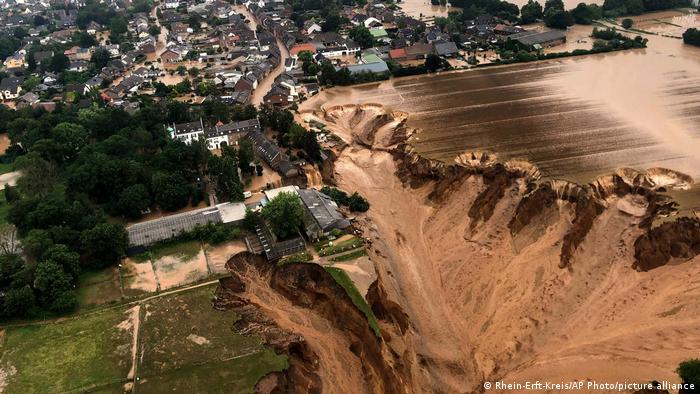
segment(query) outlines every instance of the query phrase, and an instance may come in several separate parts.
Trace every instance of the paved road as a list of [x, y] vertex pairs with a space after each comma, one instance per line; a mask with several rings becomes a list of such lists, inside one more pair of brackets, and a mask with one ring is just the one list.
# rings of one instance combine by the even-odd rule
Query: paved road
[[[251, 97], [251, 103], [257, 106], [263, 103], [263, 98], [270, 90], [275, 79], [278, 76], [284, 72], [284, 64], [289, 55], [286, 47], [282, 43], [280, 39], [276, 39], [281, 57], [280, 64], [266, 76], [263, 80], [258, 83], [258, 87], [254, 91]], [[258, 25], [257, 19], [243, 6], [236, 6], [235, 8], [236, 12], [244, 15], [247, 19], [251, 21], [250, 26], [255, 32]]]

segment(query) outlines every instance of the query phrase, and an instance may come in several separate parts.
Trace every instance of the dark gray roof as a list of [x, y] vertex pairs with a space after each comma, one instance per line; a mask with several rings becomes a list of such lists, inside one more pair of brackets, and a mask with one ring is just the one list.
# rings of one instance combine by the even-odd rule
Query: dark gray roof
[[528, 46], [550, 42], [565, 39], [565, 35], [562, 31], [556, 30], [550, 30], [543, 32], [525, 32], [514, 34], [509, 36], [509, 39], [516, 40], [522, 44]]
[[325, 232], [335, 229], [343, 229], [350, 226], [350, 222], [339, 212], [337, 204], [328, 196], [314, 189], [299, 189], [298, 193], [304, 205], [318, 226]]
[[435, 50], [438, 55], [448, 55], [453, 54], [458, 52], [458, 49], [455, 43], [451, 41], [447, 42], [435, 42], [434, 44]]
[[379, 73], [383, 73], [389, 71], [387, 64], [383, 61], [377, 62], [372, 63], [351, 65], [347, 67], [349, 71], [353, 74], [364, 72]]
[[211, 128], [206, 132], [206, 138], [217, 136], [225, 135], [229, 135], [235, 133], [244, 133], [255, 131], [259, 132], [261, 129], [259, 121], [256, 117], [251, 119], [235, 122], [232, 122]]
[[287, 156], [283, 153], [279, 147], [267, 139], [261, 132], [257, 131], [253, 131], [247, 134], [247, 138], [251, 140], [259, 156], [261, 156], [266, 162], [272, 166], [275, 159], [277, 159], [280, 155], [284, 155], [285, 160]]
[[173, 125], [174, 131], [176, 135], [192, 133], [197, 132], [203, 132], [204, 128], [201, 119], [198, 121], [186, 123], [176, 124]]
[[132, 225], [126, 228], [128, 235], [130, 246], [146, 246], [164, 240], [169, 239], [180, 234], [191, 230], [197, 226], [209, 223], [218, 223], [222, 221], [220, 210], [216, 207], [208, 207], [193, 211], [177, 214]]

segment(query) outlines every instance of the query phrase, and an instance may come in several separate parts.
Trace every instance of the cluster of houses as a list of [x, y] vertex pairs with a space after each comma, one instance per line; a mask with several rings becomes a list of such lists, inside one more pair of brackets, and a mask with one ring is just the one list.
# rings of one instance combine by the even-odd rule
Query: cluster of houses
[[[323, 31], [324, 20], [317, 15], [304, 20], [289, 2], [281, 0], [248, 0], [239, 6], [223, 0], [167, 0], [156, 4], [156, 12], [128, 14], [128, 43], [115, 44], [109, 42], [108, 28], [91, 20], [82, 30], [77, 26], [81, 0], [67, 0], [73, 7], [53, 9], [53, 0], [21, 0], [0, 5], [0, 18], [5, 33], [11, 34], [18, 26], [28, 31], [19, 49], [2, 60], [8, 77], [0, 81], [1, 99], [19, 106], [27, 105], [49, 107], [53, 103], [97, 91], [107, 104], [131, 111], [138, 109], [138, 101], [134, 96], [155, 93], [153, 82], [162, 82], [167, 74], [195, 69], [199, 71], [190, 77], [193, 92], [183, 99], [189, 102], [202, 103], [209, 100], [230, 104], [262, 103], [285, 107], [301, 101], [320, 90], [315, 76], [304, 75], [299, 55], [303, 52], [311, 53], [315, 62], [329, 61], [339, 70], [345, 68], [352, 74], [367, 73], [388, 74], [390, 63], [406, 66], [421, 64], [430, 55], [464, 60], [465, 54], [513, 39], [533, 51], [565, 42], [565, 35], [558, 31], [530, 32], [489, 15], [481, 15], [448, 32], [435, 25], [433, 19], [418, 19], [407, 15], [398, 7], [388, 7], [383, 1], [373, 0], [362, 6], [343, 5], [338, 9], [341, 19], [348, 22], [333, 31]], [[80, 82], [60, 83], [62, 77], [42, 66], [56, 56], [50, 44], [61, 44], [66, 49], [63, 53], [69, 60], [66, 70], [84, 75]], [[349, 37], [350, 30], [359, 27], [368, 29], [374, 45], [365, 49]], [[83, 47], [72, 41], [79, 30], [93, 36], [98, 45]], [[109, 54], [109, 60], [99, 70], [90, 63], [97, 51]], [[111, 0], [103, 3], [124, 15], [124, 4]], [[274, 78], [270, 83], [261, 84], [265, 78]], [[259, 86], [264, 86], [265, 92], [256, 92]], [[35, 82], [25, 85], [31, 75]], [[34, 50], [37, 44], [46, 50]], [[203, 83], [208, 89], [198, 89]]]
[[262, 132], [260, 122], [256, 117], [248, 120], [234, 121], [226, 124], [219, 122], [214, 125], [205, 125], [201, 118], [197, 121], [166, 126], [166, 130], [173, 139], [177, 139], [189, 145], [198, 140], [204, 140], [209, 150], [220, 149], [226, 146], [238, 146], [242, 138], [250, 142], [256, 155], [261, 159], [271, 168], [276, 171], [286, 180], [303, 174], [302, 166], [307, 164], [303, 161], [291, 161], [288, 155], [275, 143], [267, 138]]
[[143, 251], [145, 247], [167, 240], [194, 229], [195, 227], [221, 223], [241, 226], [245, 218], [247, 210], [259, 210], [281, 193], [288, 193], [297, 196], [304, 210], [303, 226], [298, 234], [287, 239], [278, 239], [264, 221], [257, 225], [254, 233], [246, 237], [246, 243], [250, 252], [263, 255], [270, 261], [275, 261], [285, 256], [306, 250], [305, 240], [314, 241], [331, 235], [334, 230], [346, 230], [352, 225], [340, 211], [338, 206], [330, 197], [315, 189], [306, 189], [295, 186], [284, 186], [280, 188], [265, 190], [260, 201], [247, 204], [243, 202], [229, 202], [138, 223], [127, 227], [130, 254]]

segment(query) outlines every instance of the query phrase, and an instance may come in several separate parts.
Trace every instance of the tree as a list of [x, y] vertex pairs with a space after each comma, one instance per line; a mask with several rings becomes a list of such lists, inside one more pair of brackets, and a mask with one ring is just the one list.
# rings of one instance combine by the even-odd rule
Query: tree
[[155, 25], [150, 25], [148, 29], [149, 36], [150, 35], [156, 37], [161, 34], [161, 29], [159, 26]]
[[110, 40], [115, 40], [120, 36], [127, 33], [128, 29], [128, 25], [126, 19], [123, 17], [115, 17], [110, 20], [109, 28], [110, 32]]
[[222, 201], [229, 201], [227, 200], [239, 201], [243, 201], [243, 190], [238, 175], [238, 165], [235, 150], [229, 147], [225, 147], [222, 157], [211, 155], [209, 161], [208, 170], [214, 181], [217, 197]]
[[69, 67], [70, 63], [69, 57], [62, 53], [58, 53], [53, 56], [49, 65], [49, 69], [54, 72], [59, 73], [65, 70]]
[[7, 291], [4, 298], [3, 311], [5, 316], [18, 316], [22, 317], [27, 316], [34, 307], [36, 302], [33, 290], [31, 289], [29, 285], [24, 285], [23, 287], [17, 288], [12, 288]]
[[522, 24], [529, 24], [535, 22], [543, 17], [543, 9], [540, 3], [532, 0], [528, 0], [528, 3], [524, 5], [521, 9], [521, 20]]
[[147, 210], [151, 204], [151, 199], [147, 188], [142, 184], [134, 184], [124, 189], [120, 194], [117, 203], [117, 210], [123, 215], [130, 218], [137, 218], [141, 216], [143, 211]]
[[354, 27], [349, 30], [348, 35], [351, 39], [355, 41], [363, 49], [369, 48], [374, 46], [374, 39], [369, 29], [364, 26], [360, 25]]
[[105, 67], [110, 60], [111, 56], [108, 50], [104, 48], [99, 48], [92, 54], [90, 62], [94, 64], [96, 69], [100, 70]]
[[249, 164], [254, 161], [254, 155], [252, 143], [247, 139], [242, 139], [239, 144], [239, 148], [238, 157], [239, 167], [244, 174], [252, 175], [253, 169]]
[[282, 192], [266, 204], [262, 210], [262, 215], [266, 221], [270, 224], [272, 232], [280, 239], [285, 239], [295, 235], [302, 224], [304, 212], [297, 194]]
[[77, 253], [70, 250], [66, 245], [60, 244], [56, 244], [48, 248], [42, 256], [42, 260], [48, 260], [57, 263], [63, 270], [63, 271], [72, 276], [73, 280], [76, 281], [80, 272], [80, 255]]
[[298, 141], [296, 146], [301, 149], [303, 149], [309, 159], [314, 162], [320, 162], [322, 158], [321, 155], [321, 149], [320, 145], [317, 140], [315, 133], [310, 131], [304, 131]]
[[77, 157], [78, 153], [86, 146], [88, 142], [89, 134], [84, 127], [78, 124], [65, 122], [57, 124], [53, 131], [53, 139], [58, 145], [62, 159], [68, 161], [72, 160]]
[[565, 6], [563, 2], [563, 0], [546, 0], [543, 12], [546, 13], [550, 10], [552, 9], [561, 10], [565, 10]]
[[58, 263], [50, 260], [45, 260], [38, 263], [35, 271], [33, 287], [39, 292], [39, 298], [44, 305], [57, 312], [69, 310], [76, 304], [74, 303], [66, 302], [66, 293], [72, 292], [73, 282], [69, 274], [64, 271]]
[[168, 211], [174, 211], [188, 205], [190, 195], [188, 182], [178, 173], [167, 175], [161, 173], [154, 176], [153, 181], [153, 189], [155, 192], [155, 202], [159, 205], [161, 209]]
[[566, 11], [562, 9], [555, 8], [551, 8], [547, 11], [545, 11], [544, 19], [546, 26], [557, 29], [565, 29], [569, 26], [574, 25], [574, 19], [570, 12]]
[[369, 208], [369, 204], [367, 200], [361, 196], [356, 192], [350, 196], [348, 202], [348, 206], [351, 211], [356, 212], [366, 212]]
[[[676, 371], [680, 377], [683, 383], [690, 384], [694, 385], [695, 389], [700, 388], [700, 359], [692, 359], [680, 363]], [[687, 391], [691, 393], [691, 390]]]
[[4, 194], [6, 202], [11, 203], [15, 201], [19, 200], [20, 196], [18, 191], [17, 191], [16, 187], [10, 186], [9, 184], [5, 184], [4, 190]]
[[590, 25], [595, 20], [602, 18], [602, 11], [600, 7], [594, 4], [588, 5], [584, 3], [579, 3], [572, 11], [571, 9], [571, 14], [576, 24]]
[[330, 32], [337, 31], [344, 22], [344, 18], [339, 15], [337, 11], [336, 11], [326, 16], [324, 23], [322, 24], [322, 28], [324, 32]]
[[685, 44], [693, 45], [696, 46], [700, 46], [700, 30], [695, 28], [688, 28], [683, 34], [683, 40]]
[[634, 22], [633, 20], [629, 18], [626, 18], [622, 20], [622, 27], [626, 29], [630, 29], [633, 26]]
[[441, 65], [441, 61], [440, 57], [434, 54], [429, 54], [426, 59], [425, 61], [425, 65], [426, 69], [430, 72], [434, 72], [438, 70], [439, 69]]
[[125, 253], [128, 246], [128, 236], [122, 225], [106, 223], [100, 223], [93, 228], [83, 231], [80, 237], [83, 249], [88, 261], [93, 267], [100, 268], [117, 263]]
[[91, 35], [83, 31], [79, 31], [73, 34], [73, 42], [82, 48], [87, 48], [98, 45], [96, 39]]

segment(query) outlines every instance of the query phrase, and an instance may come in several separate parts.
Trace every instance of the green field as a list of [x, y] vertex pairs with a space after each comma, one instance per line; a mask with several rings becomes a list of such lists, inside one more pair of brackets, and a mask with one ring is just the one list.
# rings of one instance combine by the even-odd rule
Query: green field
[[341, 269], [332, 267], [325, 267], [326, 271], [329, 272], [336, 282], [342, 286], [355, 305], [366, 317], [371, 328], [378, 337], [381, 336], [379, 326], [376, 317], [364, 298], [359, 292], [347, 273]]
[[79, 391], [87, 388], [108, 385], [119, 387], [125, 382], [131, 363], [130, 345], [132, 341], [133, 331], [118, 328], [119, 324], [128, 319], [123, 309], [112, 309], [105, 311], [50, 324], [29, 326], [6, 329], [2, 346], [2, 356], [0, 360], [2, 375], [6, 375], [6, 393], [37, 393]]
[[283, 370], [287, 366], [285, 357], [276, 355], [262, 345], [259, 339], [236, 334], [231, 328], [238, 317], [233, 313], [214, 310], [211, 301], [215, 286], [206, 286], [171, 296], [158, 298], [145, 304], [145, 316], [142, 327], [140, 343], [143, 354], [138, 369], [139, 383], [137, 390], [143, 392], [218, 392], [228, 388], [228, 392], [251, 392], [256, 381], [269, 372]]
[[336, 243], [328, 242], [317, 244], [315, 247], [318, 252], [320, 256], [329, 256], [361, 247], [364, 245], [363, 241], [356, 237], [354, 237], [345, 241]]
[[96, 271], [84, 271], [80, 276], [78, 280], [78, 286], [76, 290], [78, 298], [78, 304], [80, 308], [88, 308], [100, 305], [117, 302], [121, 300], [122, 294], [119, 283], [119, 272], [117, 267], [109, 267], [104, 269]]
[[[287, 366], [286, 356], [277, 355], [256, 338], [239, 335], [231, 329], [237, 317], [233, 312], [216, 311], [211, 304], [215, 284], [147, 300], [140, 304], [136, 374], [138, 381], [135, 390], [143, 393], [188, 392], [222, 392], [251, 393], [258, 379], [270, 372], [284, 370]], [[4, 332], [0, 362], [0, 378], [6, 385], [4, 392], [13, 393], [76, 392], [121, 393], [132, 365], [134, 329], [129, 320], [132, 305], [118, 306], [50, 323], [7, 328]], [[110, 279], [106, 272], [97, 272], [82, 278], [86, 282], [103, 283]]]
[[0, 174], [3, 174], [8, 173], [14, 171], [14, 163], [0, 163]]
[[362, 249], [357, 249], [351, 252], [334, 257], [331, 258], [330, 261], [335, 262], [340, 262], [349, 261], [362, 257], [367, 256], [367, 250], [364, 248], [360, 248]]

